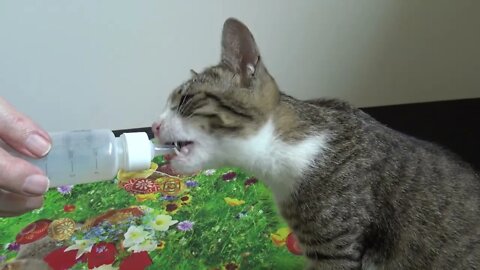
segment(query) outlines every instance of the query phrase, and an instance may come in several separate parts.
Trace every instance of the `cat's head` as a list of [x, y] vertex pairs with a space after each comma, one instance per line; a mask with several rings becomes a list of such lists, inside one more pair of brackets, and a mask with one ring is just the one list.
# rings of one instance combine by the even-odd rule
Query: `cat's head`
[[213, 167], [234, 164], [226, 164], [229, 156], [238, 154], [242, 147], [250, 147], [247, 140], [258, 133], [260, 128], [266, 124], [279, 102], [280, 93], [273, 78], [269, 74], [262, 61], [258, 48], [252, 35], [248, 28], [238, 20], [231, 18], [225, 21], [222, 34], [222, 50], [220, 63], [199, 73], [192, 71], [192, 77], [173, 91], [169, 96], [165, 110], [158, 121], [152, 126], [155, 136], [160, 143], [177, 143], [181, 151], [172, 161], [173, 168], [182, 172], [192, 172], [209, 166]]

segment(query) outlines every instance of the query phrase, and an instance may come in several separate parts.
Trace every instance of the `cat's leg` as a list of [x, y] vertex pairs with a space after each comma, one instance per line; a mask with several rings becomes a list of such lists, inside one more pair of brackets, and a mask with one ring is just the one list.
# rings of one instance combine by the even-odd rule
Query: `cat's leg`
[[52, 251], [58, 248], [57, 242], [48, 236], [42, 239], [32, 243], [22, 245], [14, 261], [5, 264], [0, 266], [0, 270], [48, 270], [51, 268], [43, 261], [43, 257]]
[[58, 242], [48, 236], [47, 236], [37, 241], [29, 244], [22, 245], [16, 257], [17, 260], [24, 259], [30, 259], [32, 258], [37, 259], [41, 259], [51, 252], [59, 247]]
[[317, 240], [310, 239], [309, 244], [302, 244], [305, 256], [309, 261], [308, 269], [315, 270], [319, 269], [334, 270], [346, 269], [351, 270], [358, 270], [362, 269], [362, 254], [363, 248], [362, 244], [354, 240], [359, 238], [351, 234], [346, 234], [322, 243], [321, 244], [317, 243]]
[[362, 269], [360, 264], [347, 261], [345, 262], [334, 261], [318, 260], [313, 260], [309, 259], [309, 261], [307, 265], [306, 270], [345, 270], [358, 269], [358, 270]]
[[0, 266], [0, 270], [51, 270], [51, 269], [43, 260], [35, 259], [19, 259], [21, 260], [16, 260], [12, 262]]
[[362, 269], [361, 266], [355, 263], [348, 262], [342, 263], [337, 262], [339, 261], [327, 261], [309, 260], [308, 264], [307, 265], [306, 270], [339, 270]]

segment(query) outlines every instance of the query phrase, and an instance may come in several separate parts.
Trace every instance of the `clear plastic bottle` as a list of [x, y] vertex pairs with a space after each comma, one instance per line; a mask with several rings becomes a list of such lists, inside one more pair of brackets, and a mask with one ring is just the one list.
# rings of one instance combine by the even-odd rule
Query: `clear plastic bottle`
[[51, 133], [52, 143], [52, 148], [46, 157], [39, 159], [35, 159], [23, 156], [17, 153], [13, 154], [26, 160], [42, 169], [50, 179], [50, 186], [53, 187], [107, 180], [112, 180], [120, 169], [129, 171], [144, 170], [150, 168], [151, 162], [154, 156], [174, 152], [173, 146], [157, 147], [149, 139], [146, 133], [142, 132], [132, 133], [124, 133], [119, 137], [115, 137], [112, 131], [104, 129], [98, 130], [85, 130]]

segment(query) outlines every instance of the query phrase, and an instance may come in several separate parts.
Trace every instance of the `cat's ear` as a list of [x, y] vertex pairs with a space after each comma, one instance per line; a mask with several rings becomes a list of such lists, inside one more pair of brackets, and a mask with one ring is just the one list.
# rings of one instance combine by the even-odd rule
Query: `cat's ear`
[[222, 49], [221, 62], [224, 64], [234, 72], [241, 75], [244, 79], [248, 79], [254, 76], [260, 59], [260, 55], [253, 36], [247, 27], [241, 22], [233, 18], [229, 18], [224, 23], [222, 35]]
[[195, 70], [191, 69], [190, 70], [191, 76], [194, 77], [198, 76], [198, 74]]

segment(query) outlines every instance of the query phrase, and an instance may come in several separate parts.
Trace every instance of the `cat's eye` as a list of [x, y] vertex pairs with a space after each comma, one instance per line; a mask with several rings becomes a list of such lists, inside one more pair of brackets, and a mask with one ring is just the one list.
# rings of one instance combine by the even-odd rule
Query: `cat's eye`
[[180, 99], [179, 107], [185, 106], [194, 96], [193, 94], [185, 94], [187, 95], [182, 95]]

